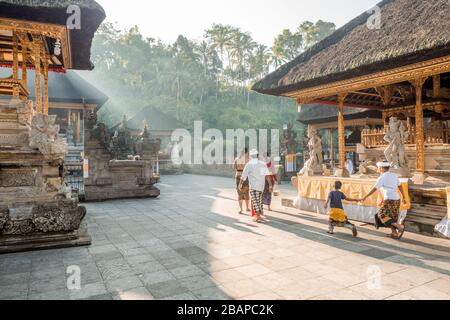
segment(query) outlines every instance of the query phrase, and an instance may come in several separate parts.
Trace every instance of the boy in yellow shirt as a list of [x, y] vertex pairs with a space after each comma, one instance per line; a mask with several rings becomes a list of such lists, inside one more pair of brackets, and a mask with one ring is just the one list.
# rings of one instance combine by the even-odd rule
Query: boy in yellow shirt
[[343, 200], [355, 202], [359, 202], [359, 199], [354, 199], [347, 197], [344, 193], [340, 191], [342, 187], [342, 182], [336, 180], [335, 185], [335, 190], [330, 193], [326, 202], [325, 207], [326, 211], [330, 206], [329, 216], [330, 214], [329, 227], [328, 234], [334, 234], [334, 227], [343, 227], [351, 229], [354, 237], [357, 237], [358, 233], [355, 225], [349, 222], [348, 218], [345, 213], [342, 202]]

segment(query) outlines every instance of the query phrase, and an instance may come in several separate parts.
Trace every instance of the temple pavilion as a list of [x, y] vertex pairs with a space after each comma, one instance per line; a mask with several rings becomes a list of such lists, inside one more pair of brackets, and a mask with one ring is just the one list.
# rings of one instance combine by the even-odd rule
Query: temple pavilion
[[[34, 69], [35, 95], [36, 112], [47, 114], [49, 109], [49, 72], [65, 73], [67, 69], [90, 70], [94, 67], [90, 60], [90, 51], [92, 39], [98, 27], [105, 17], [103, 9], [94, 1], [49, 1], [1, 0], [0, 5], [0, 66], [12, 68], [12, 76], [0, 79], [0, 94], [18, 97], [25, 101], [30, 94], [28, 86], [28, 69]], [[67, 12], [70, 5], [75, 5], [79, 10], [81, 26], [77, 27], [68, 27], [68, 22], [71, 17]]]
[[[0, 252], [9, 252], [14, 251], [89, 244], [90, 238], [83, 223], [86, 212], [63, 184], [63, 175], [61, 171], [67, 151], [67, 143], [59, 134], [58, 116], [50, 113], [50, 98], [49, 89], [51, 73], [66, 73], [69, 69], [82, 70], [92, 70], [94, 66], [90, 60], [91, 43], [97, 29], [106, 16], [102, 7], [92, 0], [59, 1], [39, 0], [0, 0], [0, 66], [9, 69], [10, 73], [0, 77]], [[35, 86], [29, 85], [31, 80]]]
[[[432, 225], [443, 214], [446, 203], [445, 187], [449, 186], [450, 163], [450, 7], [448, 0], [385, 0], [378, 4], [379, 10], [363, 13], [320, 42], [254, 85], [253, 90], [264, 94], [289, 97], [296, 100], [299, 105], [331, 105], [337, 109], [338, 153], [336, 176], [348, 178], [345, 168], [347, 154], [345, 136], [347, 125], [344, 111], [351, 107], [382, 112], [383, 128], [367, 128], [361, 132], [361, 142], [358, 151], [368, 163], [383, 159], [387, 143], [384, 138], [389, 129], [389, 121], [393, 119], [400, 120], [407, 131], [405, 145], [409, 168], [411, 174], [409, 182], [413, 209], [425, 205], [440, 205], [426, 209], [422, 216], [424, 224]], [[349, 178], [348, 183], [354, 185], [348, 189], [355, 196], [361, 195], [374, 184], [370, 177], [359, 178], [353, 181]], [[370, 221], [371, 211], [354, 213], [355, 219]], [[312, 180], [329, 182], [325, 177], [299, 177], [299, 181]], [[375, 197], [370, 204], [366, 202], [365, 207], [376, 207]], [[372, 22], [378, 20], [379, 24]]]

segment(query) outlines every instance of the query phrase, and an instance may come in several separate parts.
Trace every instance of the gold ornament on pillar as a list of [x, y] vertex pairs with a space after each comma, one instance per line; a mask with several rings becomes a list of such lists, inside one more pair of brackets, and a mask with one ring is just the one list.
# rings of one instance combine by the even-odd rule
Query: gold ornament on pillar
[[424, 123], [423, 112], [422, 97], [423, 85], [425, 82], [426, 78], [418, 78], [411, 82], [415, 86], [416, 104], [415, 110], [416, 130], [416, 160], [417, 158], [416, 167], [416, 171], [419, 173], [425, 173], [425, 144]]

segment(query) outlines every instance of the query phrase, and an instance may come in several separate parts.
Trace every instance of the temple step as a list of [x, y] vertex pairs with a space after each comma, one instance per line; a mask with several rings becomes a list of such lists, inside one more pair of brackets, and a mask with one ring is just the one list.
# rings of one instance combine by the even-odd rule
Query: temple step
[[410, 209], [410, 214], [427, 217], [432, 217], [436, 219], [442, 220], [442, 219], [446, 214], [446, 207], [433, 205], [427, 205], [413, 204], [411, 211]]
[[438, 162], [438, 166], [437, 169], [442, 170], [450, 170], [450, 158], [435, 158], [435, 162], [436, 161]]
[[443, 218], [447, 215], [447, 208], [443, 206], [424, 204], [419, 204], [413, 203], [411, 210], [409, 210], [405, 223], [407, 231], [417, 233], [427, 234], [433, 236], [439, 236], [434, 229], [437, 224], [441, 222]]

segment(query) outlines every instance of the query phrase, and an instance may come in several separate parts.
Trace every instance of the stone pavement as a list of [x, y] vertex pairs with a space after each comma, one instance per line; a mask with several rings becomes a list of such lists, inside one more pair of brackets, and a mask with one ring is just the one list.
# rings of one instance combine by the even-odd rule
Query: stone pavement
[[[450, 299], [450, 241], [409, 234], [400, 242], [385, 237], [386, 231], [376, 231], [370, 226], [359, 226], [360, 237], [355, 240], [345, 228], [332, 236], [327, 234], [327, 217], [281, 207], [281, 196], [274, 199], [274, 212], [268, 213], [268, 223], [260, 225], [252, 222], [249, 217], [238, 215], [233, 179], [185, 175], [164, 177], [160, 186], [162, 195], [159, 200], [127, 200], [88, 204], [88, 227], [93, 240], [92, 246], [85, 247], [0, 255], [0, 299], [262, 299]], [[68, 266], [79, 266], [81, 270], [81, 290], [67, 290]], [[282, 188], [282, 196], [293, 195], [292, 187], [285, 184]]]

